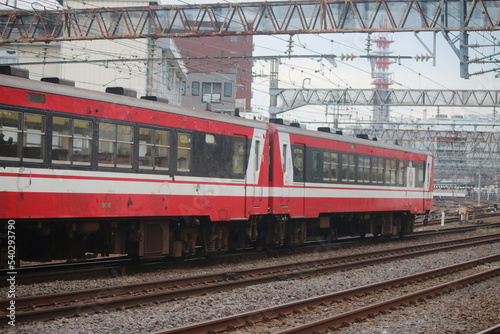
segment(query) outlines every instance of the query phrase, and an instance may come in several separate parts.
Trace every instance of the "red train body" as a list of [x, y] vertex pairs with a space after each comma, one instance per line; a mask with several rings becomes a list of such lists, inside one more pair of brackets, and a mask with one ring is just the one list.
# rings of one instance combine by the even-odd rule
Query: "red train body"
[[[299, 245], [310, 237], [332, 239], [341, 235], [366, 234], [400, 234], [411, 231], [415, 214], [428, 212], [432, 206], [432, 158], [428, 153], [378, 142], [240, 118], [184, 109], [149, 100], [84, 90], [66, 86], [0, 75], [0, 219], [2, 231], [6, 229], [8, 220], [15, 220], [21, 259], [77, 258], [89, 253], [124, 253], [140, 256], [189, 256], [199, 252], [204, 254], [251, 246], [262, 248]], [[2, 262], [7, 256], [5, 238], [2, 242]]]

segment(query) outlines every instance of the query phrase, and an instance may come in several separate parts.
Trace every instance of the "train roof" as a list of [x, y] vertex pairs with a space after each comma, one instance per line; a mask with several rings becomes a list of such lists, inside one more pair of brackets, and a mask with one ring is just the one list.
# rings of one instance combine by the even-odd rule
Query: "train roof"
[[[224, 115], [211, 112], [189, 109], [161, 102], [97, 91], [52, 83], [39, 81], [7, 75], [0, 74], [0, 85], [46, 93], [55, 94], [105, 102], [158, 111], [171, 113], [225, 123], [264, 129], [269, 127], [270, 123], [233, 116]], [[418, 150], [402, 146], [348, 136], [345, 136], [326, 132], [310, 130], [291, 126], [276, 124], [272, 124], [278, 131], [288, 133], [343, 142], [382, 148], [418, 154], [431, 155], [429, 151]]]
[[187, 116], [214, 121], [264, 129], [268, 127], [268, 123], [260, 121], [248, 119], [205, 111], [190, 109], [161, 102], [97, 91], [81, 88], [44, 82], [23, 78], [0, 74], [0, 85], [52, 94], [62, 95], [67, 96], [84, 99], [94, 100], [128, 106]]
[[320, 131], [309, 130], [291, 126], [276, 124], [275, 125], [278, 131], [288, 133], [330, 140], [334, 140], [342, 142], [368, 146], [399, 151], [418, 154], [429, 155], [433, 155], [430, 151], [411, 148], [408, 147], [371, 140], [338, 134]]

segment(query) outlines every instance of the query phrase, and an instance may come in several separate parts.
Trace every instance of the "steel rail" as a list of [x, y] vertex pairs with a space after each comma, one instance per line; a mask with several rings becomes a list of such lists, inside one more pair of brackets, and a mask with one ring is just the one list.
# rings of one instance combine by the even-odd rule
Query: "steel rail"
[[[232, 273], [221, 273], [136, 284], [37, 296], [16, 298], [16, 321], [43, 320], [63, 316], [72, 316], [84, 313], [91, 313], [100, 312], [106, 309], [116, 309], [128, 307], [133, 307], [147, 303], [156, 303], [163, 301], [215, 291], [231, 289], [280, 280], [306, 276], [316, 275], [337, 270], [384, 262], [433, 252], [500, 240], [500, 234], [496, 234], [464, 239], [458, 239], [424, 245], [405, 247], [382, 251], [296, 263], [245, 270]], [[6, 310], [9, 300], [0, 300], [0, 309]], [[91, 300], [83, 303], [74, 303], [84, 299]], [[70, 305], [56, 306], [63, 303], [73, 303]], [[1, 323], [5, 322], [6, 317], [2, 317]]]
[[[284, 318], [295, 313], [300, 313], [303, 308], [312, 308], [335, 301], [362, 295], [376, 291], [427, 279], [431, 277], [437, 277], [476, 266], [486, 263], [500, 260], [500, 254], [447, 267], [416, 274], [347, 290], [310, 298], [281, 305], [236, 315], [196, 324], [159, 332], [155, 334], [175, 334], [216, 333], [253, 325], [258, 322], [268, 321], [274, 319]], [[449, 284], [443, 284], [432, 288], [423, 290], [418, 293], [410, 294], [365, 308], [345, 313], [338, 316], [340, 320], [333, 325], [329, 321], [314, 323], [291, 329], [279, 333], [312, 333], [316, 330], [325, 331], [332, 327], [340, 326], [345, 323], [355, 321], [365, 317], [372, 316], [383, 307], [397, 307], [404, 303], [409, 303], [415, 299], [426, 298], [449, 289]], [[453, 281], [451, 285], [466, 284], [473, 276], [473, 280], [500, 274], [500, 267], [462, 279]]]
[[415, 304], [419, 301], [425, 301], [425, 299], [430, 299], [445, 293], [448, 293], [453, 291], [500, 275], [500, 268], [496, 268], [487, 271], [456, 280], [433, 287], [374, 304], [332, 317], [279, 332], [275, 334], [314, 333], [344, 327], [345, 323], [360, 322], [367, 318], [371, 318], [380, 313], [410, 304]]

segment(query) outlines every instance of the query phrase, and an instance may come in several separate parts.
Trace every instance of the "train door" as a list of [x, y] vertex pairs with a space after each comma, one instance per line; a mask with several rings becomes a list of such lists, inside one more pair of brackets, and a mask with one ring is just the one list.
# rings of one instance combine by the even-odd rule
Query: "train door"
[[428, 210], [432, 209], [433, 189], [433, 182], [432, 178], [433, 172], [433, 157], [429, 156], [428, 155], [425, 167], [424, 186], [424, 208]]
[[263, 157], [265, 138], [265, 130], [256, 129], [250, 146], [249, 159], [247, 168], [246, 187], [246, 194], [249, 198], [249, 202], [252, 207], [252, 211], [259, 211], [263, 206], [267, 206], [267, 202], [264, 198], [264, 185], [262, 184], [263, 180], [261, 177]]
[[[248, 142], [247, 137], [241, 136], [234, 136], [233, 139], [233, 149], [231, 177], [233, 184], [238, 185], [238, 187], [234, 187], [240, 189], [238, 192], [238, 198], [242, 198], [241, 206], [238, 200], [238, 212], [234, 212], [233, 217], [237, 217], [242, 218], [246, 217], [247, 207], [247, 186], [248, 180], [247, 171], [248, 169], [246, 161], [248, 147]], [[234, 210], [236, 207], [233, 202], [232, 209]]]
[[305, 150], [305, 145], [301, 144], [296, 144], [292, 146], [292, 154], [293, 176], [293, 184], [292, 199], [293, 203], [292, 218], [305, 217], [305, 159], [306, 155]]
[[282, 190], [273, 195], [278, 199], [279, 197], [279, 203], [280, 211], [284, 213], [289, 211], [291, 207], [290, 200], [292, 195], [293, 179], [293, 168], [291, 148], [289, 134], [279, 132], [279, 145], [283, 176]]

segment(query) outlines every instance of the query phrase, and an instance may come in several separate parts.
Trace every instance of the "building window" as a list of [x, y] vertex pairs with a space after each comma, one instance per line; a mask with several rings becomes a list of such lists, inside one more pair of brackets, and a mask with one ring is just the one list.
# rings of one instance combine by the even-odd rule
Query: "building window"
[[186, 91], [187, 85], [186, 81], [181, 81], [181, 94], [182, 96], [186, 96]]
[[234, 35], [232, 36], [230, 36], [231, 43], [232, 42], [238, 42], [238, 36]]
[[232, 74], [237, 74], [237, 68], [230, 68], [230, 69], [229, 73]]
[[202, 102], [221, 103], [222, 83], [212, 82], [203, 82], [202, 85]]
[[17, 63], [18, 61], [18, 54], [16, 50], [0, 50], [0, 64], [4, 64]]
[[228, 82], [224, 83], [224, 97], [232, 97], [232, 83]]
[[200, 94], [200, 82], [196, 81], [193, 81], [191, 84], [192, 92], [192, 96], [199, 96]]

